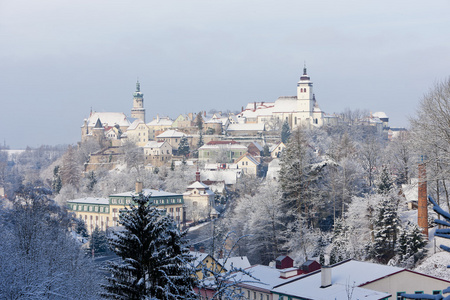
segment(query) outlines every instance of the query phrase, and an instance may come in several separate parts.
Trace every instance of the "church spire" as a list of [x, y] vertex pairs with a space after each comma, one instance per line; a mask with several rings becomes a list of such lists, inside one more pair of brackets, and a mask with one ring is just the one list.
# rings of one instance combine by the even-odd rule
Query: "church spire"
[[304, 61], [303, 75], [307, 75], [306, 61], [305, 63]]

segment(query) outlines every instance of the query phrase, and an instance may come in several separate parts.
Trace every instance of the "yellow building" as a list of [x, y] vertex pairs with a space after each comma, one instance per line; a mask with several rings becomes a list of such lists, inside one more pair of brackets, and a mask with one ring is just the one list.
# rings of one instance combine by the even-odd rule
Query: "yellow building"
[[146, 196], [150, 195], [154, 205], [159, 209], [163, 211], [164, 214], [170, 216], [180, 227], [185, 221], [185, 212], [183, 195], [163, 191], [148, 189], [142, 189], [142, 183], [136, 183], [136, 190], [128, 192], [110, 195], [109, 198], [95, 198], [91, 197], [72, 200], [68, 200], [68, 211], [74, 213], [76, 217], [83, 220], [86, 224], [87, 229], [90, 234], [97, 226], [101, 230], [107, 230], [109, 227], [120, 226], [119, 219], [120, 210], [128, 206], [132, 203], [132, 197], [137, 195], [142, 192]]

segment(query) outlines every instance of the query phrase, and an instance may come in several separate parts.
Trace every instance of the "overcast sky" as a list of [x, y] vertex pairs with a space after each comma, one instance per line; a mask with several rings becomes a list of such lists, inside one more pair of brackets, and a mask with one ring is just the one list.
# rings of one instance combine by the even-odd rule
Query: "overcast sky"
[[273, 101], [279, 96], [294, 95], [305, 60], [314, 86], [317, 102], [326, 113], [340, 112], [347, 108], [386, 112], [392, 126], [408, 127], [408, 117], [414, 115], [422, 95], [438, 81], [448, 77], [450, 68], [450, 4], [449, 0], [423, 1], [356, 1], [254, 0], [165, 0], [161, 1], [143, 0], [125, 1], [103, 0], [0, 0], [0, 140], [13, 148], [35, 147], [45, 144], [74, 144], [80, 140], [80, 127], [90, 111], [115, 111], [130, 114], [136, 79], [140, 80], [148, 122], [157, 115], [175, 117], [181, 113], [216, 110], [239, 110], [250, 101]]

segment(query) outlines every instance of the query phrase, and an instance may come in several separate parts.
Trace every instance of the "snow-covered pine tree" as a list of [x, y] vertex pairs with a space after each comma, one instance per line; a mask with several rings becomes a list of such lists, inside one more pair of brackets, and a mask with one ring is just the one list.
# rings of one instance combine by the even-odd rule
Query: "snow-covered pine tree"
[[419, 227], [415, 224], [408, 222], [405, 227], [400, 229], [399, 237], [396, 248], [396, 253], [398, 260], [398, 264], [408, 268], [412, 268], [417, 261], [424, 257], [427, 251], [426, 247], [427, 242], [422, 233]]
[[383, 263], [387, 263], [395, 254], [395, 246], [396, 244], [400, 221], [397, 212], [397, 208], [394, 202], [390, 197], [386, 197], [377, 205], [376, 212], [376, 216], [374, 222], [374, 239], [372, 251], [372, 256]]
[[383, 166], [382, 171], [380, 176], [380, 180], [377, 187], [378, 189], [378, 193], [381, 194], [387, 194], [393, 189], [394, 185], [393, 181], [389, 173], [389, 171], [387, 167], [385, 166]]
[[334, 264], [342, 261], [345, 259], [349, 258], [347, 254], [348, 238], [349, 233], [349, 229], [344, 219], [339, 218], [334, 222], [332, 241], [332, 248], [330, 254], [330, 264]]
[[100, 230], [97, 226], [95, 228], [91, 235], [90, 240], [90, 249], [95, 255], [99, 253], [105, 253], [108, 249], [108, 244], [107, 237], [105, 232]]
[[190, 263], [192, 259], [184, 240], [185, 232], [180, 233], [170, 218], [166, 216], [162, 216], [161, 212], [152, 205], [150, 196], [140, 195], [132, 199], [136, 205], [132, 204], [120, 213], [120, 223], [124, 230], [115, 231], [110, 239], [110, 246], [117, 255], [122, 258], [122, 262], [110, 262], [108, 269], [112, 276], [107, 278], [108, 282], [104, 287], [106, 291], [102, 297], [113, 299], [142, 299], [146, 298], [157, 299], [189, 299], [193, 297], [191, 293], [195, 280], [191, 273]]
[[283, 143], [287, 143], [291, 134], [290, 127], [287, 121], [285, 121], [282, 126], [281, 133], [281, 140]]

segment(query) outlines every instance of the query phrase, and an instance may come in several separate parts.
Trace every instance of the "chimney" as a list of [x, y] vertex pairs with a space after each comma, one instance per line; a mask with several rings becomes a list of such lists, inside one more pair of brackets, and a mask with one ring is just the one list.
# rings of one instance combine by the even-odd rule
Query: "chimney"
[[135, 190], [136, 194], [138, 194], [142, 193], [143, 187], [143, 183], [138, 181], [135, 184]]
[[254, 110], [256, 110], [256, 102], [254, 102]]
[[324, 266], [322, 266], [321, 271], [321, 288], [325, 288], [331, 286], [331, 267], [328, 265]]
[[418, 226], [422, 229], [422, 233], [428, 237], [428, 223], [427, 200], [427, 186], [426, 169], [426, 165], [423, 161], [418, 167], [419, 178], [418, 193]]
[[200, 173], [198, 170], [196, 173], [196, 181], [200, 182], [201, 181], [200, 178]]

